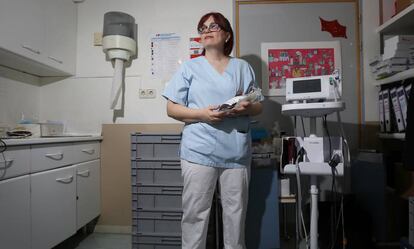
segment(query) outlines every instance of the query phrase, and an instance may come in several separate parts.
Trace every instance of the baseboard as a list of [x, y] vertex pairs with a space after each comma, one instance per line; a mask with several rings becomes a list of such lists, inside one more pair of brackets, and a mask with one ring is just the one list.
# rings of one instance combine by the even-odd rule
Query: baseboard
[[131, 226], [123, 226], [105, 225], [96, 225], [94, 231], [98, 233], [110, 233], [127, 234], [131, 234]]

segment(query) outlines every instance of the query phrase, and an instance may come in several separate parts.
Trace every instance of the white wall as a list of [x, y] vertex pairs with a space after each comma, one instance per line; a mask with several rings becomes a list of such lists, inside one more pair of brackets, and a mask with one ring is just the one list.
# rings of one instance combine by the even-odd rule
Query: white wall
[[362, 36], [361, 34], [362, 41], [362, 45], [363, 59], [362, 63], [363, 67], [363, 88], [364, 93], [363, 106], [364, 118], [365, 122], [379, 121], [378, 104], [378, 96], [379, 88], [375, 87], [372, 83], [376, 80], [370, 70], [369, 63], [370, 59], [380, 54], [380, 36], [374, 31], [379, 25], [379, 1], [370, 1], [362, 1]]
[[6, 126], [13, 127], [21, 118], [21, 114], [23, 113], [26, 119], [38, 119], [40, 108], [39, 103], [40, 97], [39, 78], [19, 72], [5, 68], [0, 66], [0, 126]]
[[[164, 87], [165, 81], [153, 79], [150, 75], [150, 37], [157, 33], [165, 33], [174, 32], [181, 35], [181, 59], [188, 58], [189, 37], [196, 35], [196, 26], [200, 17], [207, 12], [214, 11], [220, 12], [233, 22], [233, 0], [211, 0], [207, 1], [193, 0], [168, 1], [164, 0], [121, 0], [117, 1], [107, 0], [88, 0], [78, 5], [78, 32], [77, 55], [77, 72], [75, 77], [56, 82], [43, 85], [41, 93], [41, 119], [65, 120], [69, 132], [100, 133], [101, 123], [112, 123], [114, 114], [109, 109], [110, 84], [113, 71], [110, 63], [106, 61], [101, 47], [93, 47], [93, 32], [101, 32], [104, 13], [108, 11], [122, 11], [134, 16], [138, 25], [138, 57], [126, 71], [126, 87], [125, 110], [124, 116], [116, 119], [114, 123], [171, 123], [175, 121], [167, 117], [165, 108], [166, 102], [160, 95]], [[158, 91], [156, 99], [138, 99], [138, 88], [154, 88]]]

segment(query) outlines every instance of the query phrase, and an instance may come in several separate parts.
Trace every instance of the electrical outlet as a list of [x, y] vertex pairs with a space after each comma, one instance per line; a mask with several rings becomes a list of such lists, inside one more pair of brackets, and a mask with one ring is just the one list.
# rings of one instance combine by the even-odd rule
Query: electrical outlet
[[102, 46], [102, 36], [103, 36], [102, 32], [95, 32], [94, 35], [93, 45], [96, 46]]
[[142, 99], [147, 99], [156, 98], [156, 90], [154, 89], [139, 89], [139, 98]]

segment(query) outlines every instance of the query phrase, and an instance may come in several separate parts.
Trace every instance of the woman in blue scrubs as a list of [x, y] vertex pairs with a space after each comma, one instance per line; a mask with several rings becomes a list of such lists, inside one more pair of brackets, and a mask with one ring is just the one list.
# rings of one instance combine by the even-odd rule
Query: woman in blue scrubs
[[246, 61], [229, 56], [233, 48], [234, 36], [229, 22], [222, 14], [213, 12], [205, 15], [199, 20], [198, 29], [204, 49], [203, 56], [184, 62], [167, 85], [163, 95], [168, 100], [167, 107], [167, 112], [169, 116], [177, 120], [185, 122], [182, 137], [180, 152], [181, 163], [184, 186], [182, 197], [183, 214], [182, 221], [182, 249], [202, 249], [206, 247], [206, 238], [211, 204], [217, 179], [219, 183], [223, 212], [224, 245], [226, 249], [245, 249], [244, 227], [247, 205], [251, 155], [250, 116], [259, 114], [262, 110], [262, 103], [243, 101], [230, 111], [218, 111], [217, 106], [238, 95], [246, 94], [253, 87], [257, 87], [253, 70]]

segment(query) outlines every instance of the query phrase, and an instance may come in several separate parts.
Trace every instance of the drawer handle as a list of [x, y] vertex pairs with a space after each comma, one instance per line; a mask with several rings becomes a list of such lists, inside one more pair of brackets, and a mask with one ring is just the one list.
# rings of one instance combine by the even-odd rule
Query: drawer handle
[[58, 160], [62, 160], [63, 158], [63, 153], [55, 153], [51, 154], [45, 154], [45, 156], [51, 159]]
[[91, 155], [95, 153], [95, 149], [82, 149], [81, 151], [83, 152]]
[[63, 61], [51, 56], [48, 56], [48, 58], [60, 64], [63, 64]]
[[89, 177], [90, 175], [90, 171], [88, 170], [84, 170], [86, 171], [78, 172], [77, 175], [80, 176], [85, 177]]
[[174, 136], [170, 137], [161, 137], [161, 140], [169, 141], [174, 140], [180, 140], [180, 137], [178, 136]]
[[177, 218], [181, 218], [182, 215], [180, 214], [161, 214], [162, 217], [170, 217]]
[[22, 45], [22, 48], [26, 49], [36, 54], [40, 54], [40, 51], [37, 49], [33, 48], [30, 46], [26, 45]]
[[181, 167], [181, 164], [179, 163], [168, 163], [162, 162], [161, 165], [161, 167], [167, 167], [165, 168], [169, 167], [174, 168]]
[[61, 178], [57, 178], [56, 181], [61, 183], [68, 184], [72, 182], [73, 180], [73, 176], [68, 176], [70, 177]]
[[11, 167], [13, 163], [14, 159], [7, 159], [1, 162], [0, 163], [3, 164], [5, 165], [1, 167], [0, 168], [0, 169], [5, 170]]
[[164, 242], [172, 242], [181, 243], [181, 239], [177, 239], [171, 238], [172, 239], [168, 238], [162, 238], [161, 241]]
[[162, 190], [160, 191], [165, 192], [163, 191], [168, 192], [173, 192], [182, 191], [181, 187], [180, 189], [176, 188], [162, 188]]

